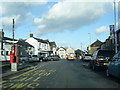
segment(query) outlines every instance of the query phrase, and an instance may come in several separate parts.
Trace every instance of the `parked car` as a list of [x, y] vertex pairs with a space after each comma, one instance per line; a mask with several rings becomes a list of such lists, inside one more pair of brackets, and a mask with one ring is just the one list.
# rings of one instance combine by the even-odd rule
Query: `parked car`
[[106, 75], [109, 76], [111, 75], [116, 77], [119, 78], [120, 78], [120, 52], [118, 52], [118, 53], [114, 55], [114, 56], [111, 60], [108, 65], [108, 67], [106, 71]]
[[108, 64], [108, 61], [114, 56], [115, 52], [112, 50], [98, 50], [94, 52], [92, 57], [92, 61], [91, 59], [89, 66], [90, 64], [90, 69], [91, 67], [94, 71], [95, 70], [99, 67], [105, 67], [106, 68]]
[[32, 57], [31, 55], [28, 56], [29, 62], [33, 62]]
[[53, 55], [51, 56], [48, 57], [49, 62], [51, 60], [52, 61], [56, 61], [60, 59], [61, 58], [57, 55]]
[[45, 56], [40, 56], [39, 59], [39, 61], [48, 61], [48, 58]]
[[37, 55], [33, 55], [31, 56], [33, 61], [39, 61], [39, 57]]
[[29, 63], [29, 58], [26, 56], [20, 56], [19, 59], [20, 59], [20, 63]]
[[85, 61], [92, 60], [92, 55], [90, 54], [84, 54], [83, 59]]
[[52, 57], [53, 56], [49, 56], [47, 57], [48, 61], [51, 61]]

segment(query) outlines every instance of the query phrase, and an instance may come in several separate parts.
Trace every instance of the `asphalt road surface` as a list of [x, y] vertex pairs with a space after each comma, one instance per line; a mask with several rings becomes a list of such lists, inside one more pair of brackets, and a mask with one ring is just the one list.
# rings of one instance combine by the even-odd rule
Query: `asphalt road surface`
[[2, 88], [26, 88], [24, 89], [31, 88], [120, 88], [120, 86], [116, 79], [109, 78], [105, 75], [103, 71], [93, 71], [87, 67], [87, 62], [85, 62], [78, 60], [71, 61], [65, 60], [61, 60], [59, 61], [54, 61], [42, 62], [38, 62], [39, 64], [35, 66], [34, 67], [33, 69], [23, 73], [9, 77], [6, 77], [2, 82]]

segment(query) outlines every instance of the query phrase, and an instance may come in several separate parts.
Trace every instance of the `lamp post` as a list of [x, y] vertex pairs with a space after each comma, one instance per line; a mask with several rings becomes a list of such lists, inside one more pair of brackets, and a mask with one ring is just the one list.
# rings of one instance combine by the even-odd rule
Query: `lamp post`
[[114, 37], [115, 49], [116, 54], [117, 52], [117, 41], [116, 28], [116, 4], [115, 0], [114, 1]]
[[91, 33], [87, 33], [89, 34], [90, 45], [91, 43]]
[[88, 54], [90, 50], [91, 40], [91, 33], [87, 33], [89, 34], [89, 40], [90, 40], [88, 48]]

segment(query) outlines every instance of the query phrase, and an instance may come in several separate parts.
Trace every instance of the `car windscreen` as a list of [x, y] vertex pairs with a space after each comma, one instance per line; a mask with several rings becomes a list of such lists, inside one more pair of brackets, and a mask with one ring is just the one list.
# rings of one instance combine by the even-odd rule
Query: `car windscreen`
[[113, 57], [115, 53], [113, 52], [115, 51], [99, 51], [98, 54], [99, 57]]
[[37, 57], [37, 55], [33, 55], [32, 57]]
[[92, 56], [89, 54], [85, 54], [85, 56]]

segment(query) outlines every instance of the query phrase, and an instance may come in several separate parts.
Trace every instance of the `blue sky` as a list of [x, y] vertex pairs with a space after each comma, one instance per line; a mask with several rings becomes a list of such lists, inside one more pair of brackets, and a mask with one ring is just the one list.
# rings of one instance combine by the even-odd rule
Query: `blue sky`
[[15, 26], [15, 38], [20, 39], [18, 38], [28, 39], [30, 33], [33, 33], [35, 37], [43, 39], [49, 39], [49, 41], [55, 41], [60, 48], [60, 46], [67, 47], [71, 47], [75, 49], [81, 49], [81, 42], [82, 44], [82, 49], [85, 50], [87, 46], [91, 43], [92, 43], [98, 39], [102, 41], [106, 41], [105, 40], [109, 35], [109, 25], [114, 24], [113, 6], [113, 2], [92, 2], [94, 3], [88, 2], [83, 3], [79, 2], [67, 2], [67, 0], [65, 0], [61, 2], [39, 2], [35, 3], [25, 2], [13, 2], [9, 3], [7, 2], [5, 3], [1, 2], [0, 5], [0, 20], [1, 24], [0, 28], [4, 28], [5, 36], [10, 37], [12, 37], [12, 31], [11, 33], [12, 27], [12, 18], [14, 18], [16, 23]]

